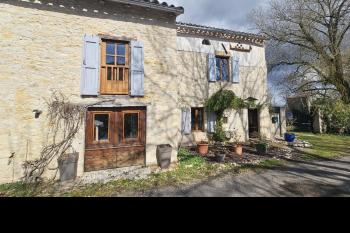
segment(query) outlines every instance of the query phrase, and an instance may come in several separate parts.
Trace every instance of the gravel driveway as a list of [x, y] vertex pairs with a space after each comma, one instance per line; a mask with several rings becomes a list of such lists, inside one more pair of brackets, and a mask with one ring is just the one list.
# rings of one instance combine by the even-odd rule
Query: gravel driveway
[[268, 170], [252, 171], [238, 175], [233, 173], [229, 173], [192, 185], [185, 187], [170, 187], [157, 190], [153, 190], [142, 193], [134, 194], [131, 196], [141, 196], [196, 197], [278, 197], [301, 196], [315, 197], [322, 196], [350, 196], [350, 157], [344, 157], [339, 159], [332, 159], [312, 161], [292, 161], [286, 162], [284, 166]]

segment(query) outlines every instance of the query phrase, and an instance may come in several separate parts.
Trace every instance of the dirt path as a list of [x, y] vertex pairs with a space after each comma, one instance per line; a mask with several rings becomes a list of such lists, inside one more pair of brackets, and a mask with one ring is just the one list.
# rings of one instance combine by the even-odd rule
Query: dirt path
[[236, 174], [227, 174], [207, 180], [197, 184], [184, 187], [170, 187], [158, 190], [153, 190], [142, 193], [134, 194], [131, 196], [161, 196], [200, 197], [273, 197], [306, 196], [350, 196], [350, 157], [346, 157], [339, 159], [335, 159], [312, 161], [295, 161], [287, 162], [284, 166], [270, 170], [263, 170], [255, 172], [250, 172], [238, 175]]

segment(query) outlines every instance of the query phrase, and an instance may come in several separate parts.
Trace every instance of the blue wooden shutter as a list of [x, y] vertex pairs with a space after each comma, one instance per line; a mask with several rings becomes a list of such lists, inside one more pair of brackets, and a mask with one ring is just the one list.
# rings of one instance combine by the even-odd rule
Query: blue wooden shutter
[[191, 134], [191, 109], [187, 108], [183, 108], [185, 109], [182, 109], [182, 134], [185, 135]]
[[100, 56], [99, 37], [95, 35], [84, 35], [83, 56], [82, 66], [81, 83], [80, 87], [81, 91], [81, 95], [97, 96], [99, 88], [99, 69], [100, 65], [99, 58]]
[[207, 132], [210, 133], [215, 133], [216, 119], [216, 114], [212, 112], [207, 112]]
[[239, 58], [237, 55], [232, 58], [232, 82], [235, 83], [239, 83], [240, 81], [240, 75], [239, 62]]
[[133, 96], [144, 96], [144, 46], [142, 42], [138, 41], [131, 41], [131, 76], [130, 83], [131, 81], [130, 90], [130, 95]]
[[215, 54], [210, 54], [212, 53], [208, 54], [208, 73], [209, 81], [211, 82], [215, 82], [216, 80], [216, 58]]

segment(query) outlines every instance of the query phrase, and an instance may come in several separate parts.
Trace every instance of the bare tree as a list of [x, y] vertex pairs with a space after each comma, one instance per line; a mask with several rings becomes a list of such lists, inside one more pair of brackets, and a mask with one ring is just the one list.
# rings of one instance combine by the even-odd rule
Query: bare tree
[[350, 103], [350, 87], [349, 70], [350, 64], [349, 45], [350, 17], [350, 0], [271, 0], [268, 9], [260, 9], [253, 12], [252, 17], [254, 22], [261, 34], [262, 34], [270, 39], [270, 50], [269, 67], [270, 71], [282, 66], [292, 66], [294, 72], [289, 73], [287, 77], [292, 82], [291, 91], [299, 90], [316, 92], [325, 95], [332, 93], [337, 92], [344, 102]]

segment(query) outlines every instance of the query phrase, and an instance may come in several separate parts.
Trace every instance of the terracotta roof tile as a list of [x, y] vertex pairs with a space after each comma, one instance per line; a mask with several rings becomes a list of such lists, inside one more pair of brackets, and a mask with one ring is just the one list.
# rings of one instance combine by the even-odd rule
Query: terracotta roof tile
[[260, 35], [251, 33], [240, 32], [231, 30], [201, 25], [181, 22], [177, 22], [178, 29], [178, 33], [189, 34], [194, 34], [204, 36], [214, 37], [232, 40], [242, 41], [254, 43], [261, 44], [266, 40], [266, 38]]
[[169, 11], [179, 15], [184, 13], [184, 8], [181, 6], [175, 7], [177, 6], [171, 5], [167, 4], [169, 3], [164, 2], [160, 2], [157, 0], [111, 0], [109, 1], [119, 2], [123, 3], [136, 5], [153, 8], [156, 9]]

